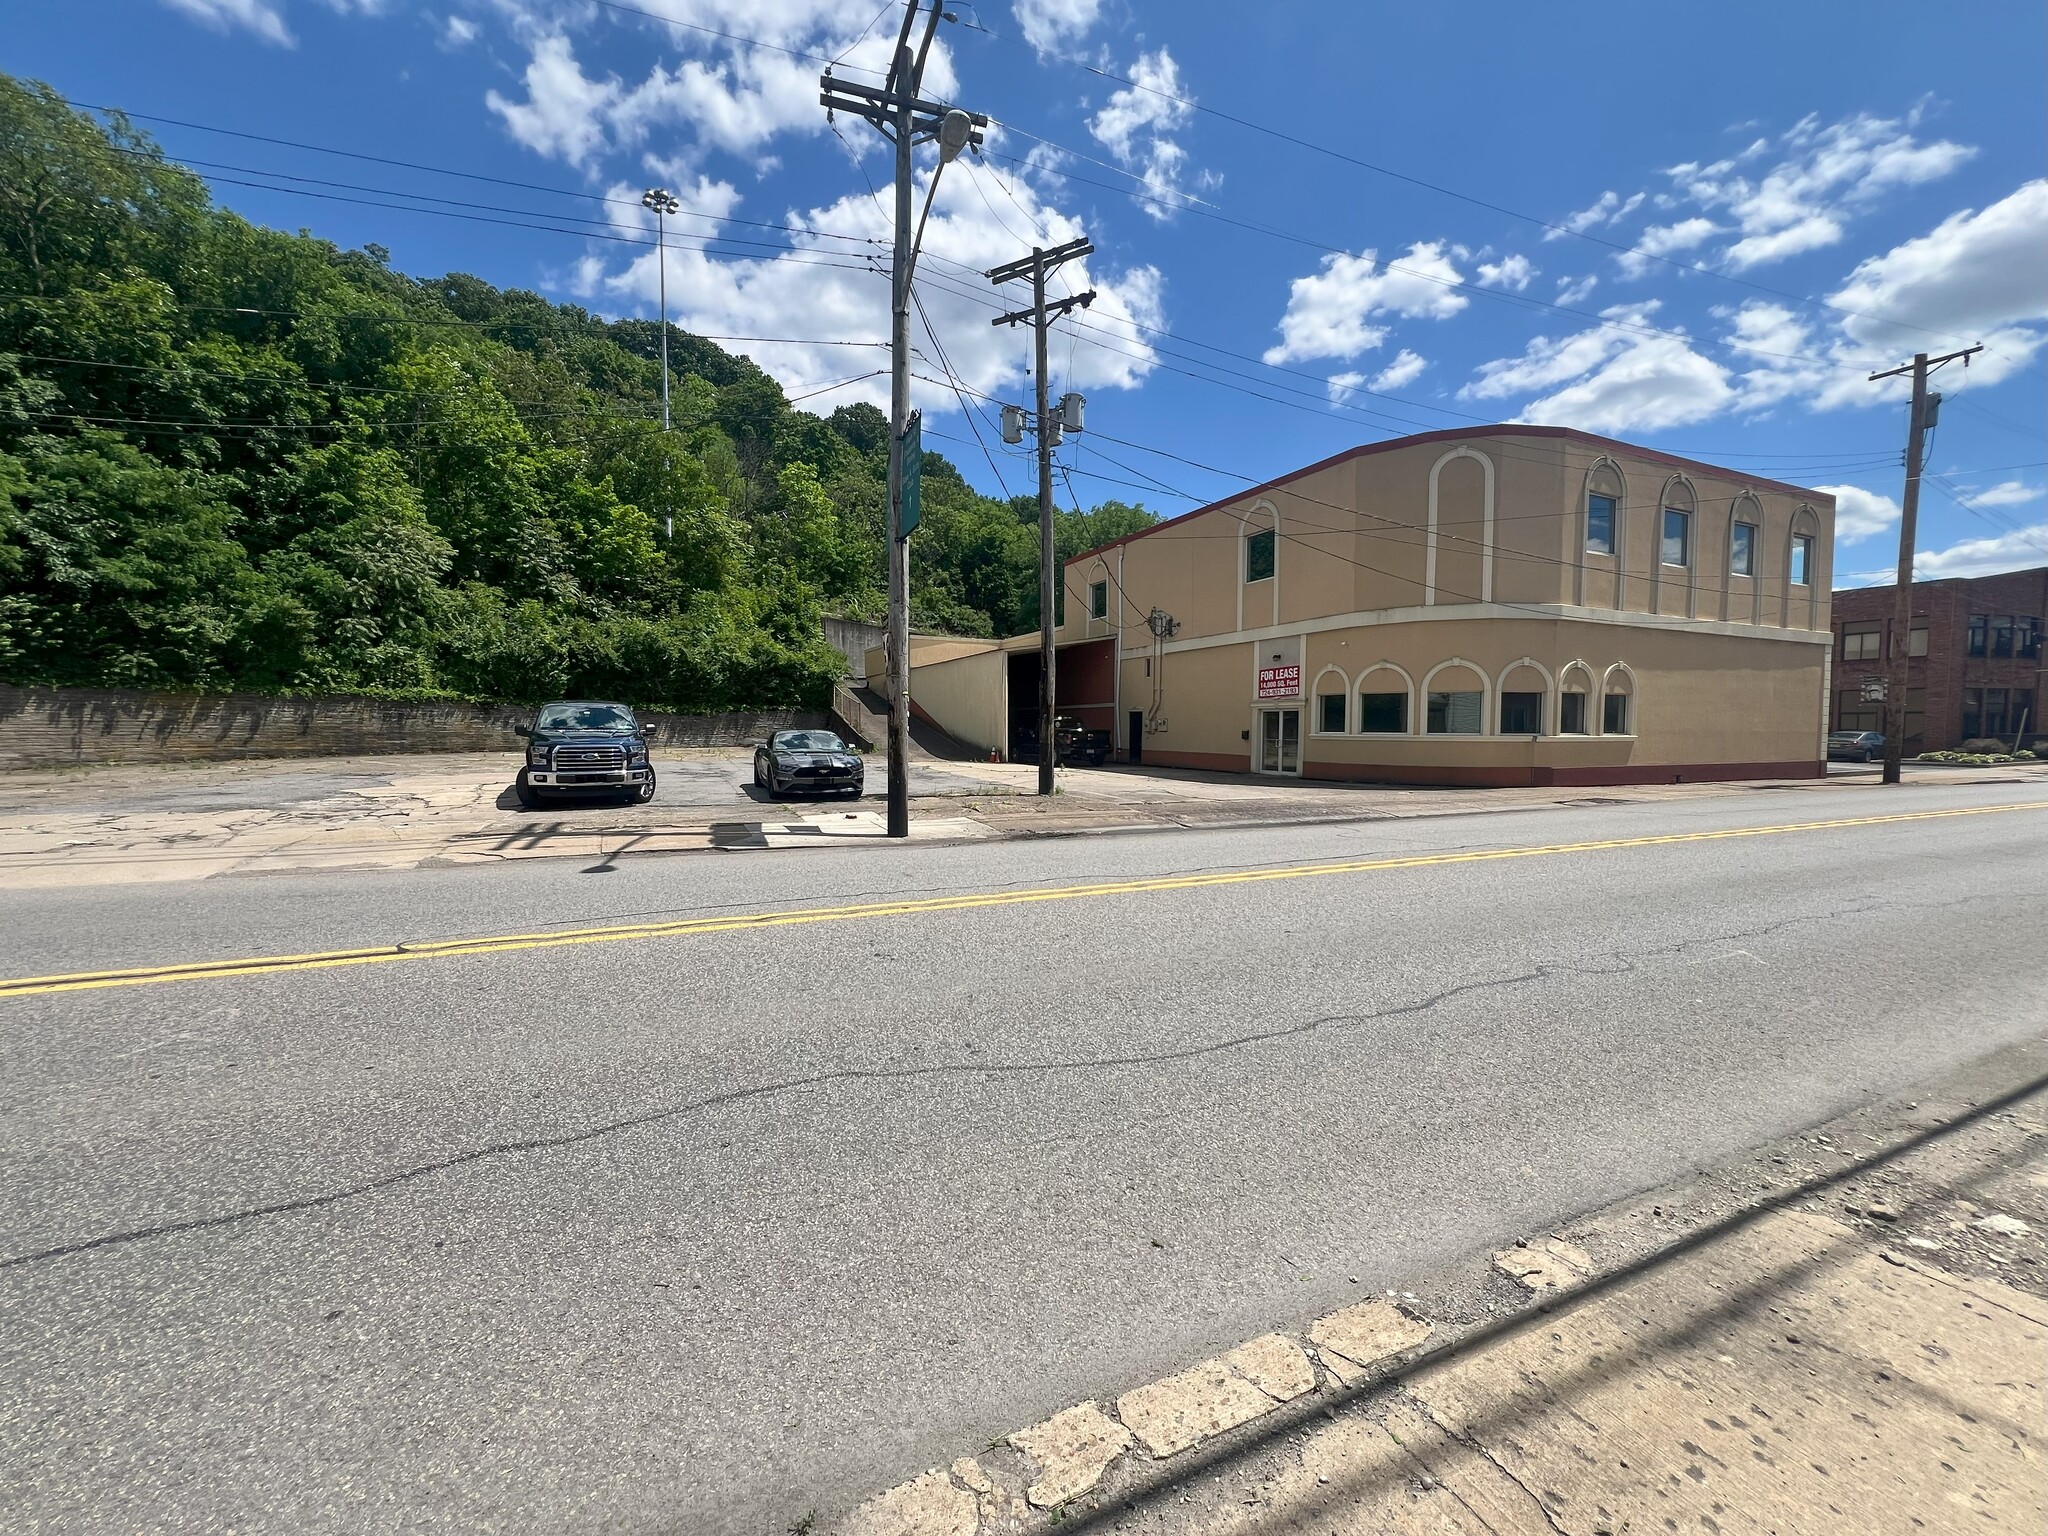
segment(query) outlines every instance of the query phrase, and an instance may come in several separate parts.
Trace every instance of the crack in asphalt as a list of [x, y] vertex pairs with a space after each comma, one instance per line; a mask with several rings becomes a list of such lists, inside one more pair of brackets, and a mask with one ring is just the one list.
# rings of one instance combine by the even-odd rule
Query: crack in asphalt
[[1795, 927], [1827, 923], [1880, 911], [1949, 906], [1955, 903], [1874, 900], [1813, 913], [1799, 913], [1749, 928], [1696, 936], [1638, 951], [1634, 959], [1617, 948], [1577, 962], [1546, 963], [1509, 976], [1461, 983], [1408, 1004], [1372, 1011], [1329, 1014], [1270, 1029], [1251, 1031], [1173, 1050], [1018, 1062], [956, 1062], [888, 1068], [844, 1068], [732, 1090], [556, 1135], [493, 1143], [338, 1190], [217, 1215], [126, 1230], [0, 1259], [0, 1271], [135, 1242], [219, 1228], [257, 1219], [319, 1209], [481, 1161], [523, 1153], [557, 1150], [723, 1107], [841, 1083], [889, 1082], [971, 1075], [987, 1078], [1173, 1064], [1424, 1013], [1469, 994], [1515, 988], [1567, 976], [1626, 976], [1637, 970], [1637, 960], [1681, 954], [1696, 948], [1767, 936]]
[[1166, 1051], [1004, 1063], [958, 1062], [895, 1068], [844, 1068], [731, 1090], [560, 1134], [493, 1143], [338, 1190], [217, 1215], [110, 1233], [0, 1260], [0, 1271], [151, 1239], [220, 1228], [255, 1219], [320, 1209], [484, 1160], [523, 1153], [557, 1150], [723, 1107], [841, 1083], [869, 1083], [973, 1075], [986, 1078], [1164, 1065], [1305, 1037], [1326, 1029], [1342, 1029], [1424, 1013], [1465, 995], [1522, 986], [1564, 975], [1625, 974], [1632, 966], [1610, 969], [1573, 965], [1544, 965], [1515, 975], [1458, 984], [1412, 1003], [1370, 1012], [1333, 1014]]

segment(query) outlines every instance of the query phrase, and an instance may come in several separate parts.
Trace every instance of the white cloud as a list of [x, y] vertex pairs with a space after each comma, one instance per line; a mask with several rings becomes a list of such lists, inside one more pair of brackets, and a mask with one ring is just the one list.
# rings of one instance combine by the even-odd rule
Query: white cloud
[[1598, 285], [1598, 277], [1590, 274], [1578, 279], [1564, 278], [1559, 279], [1556, 303], [1569, 308], [1581, 305]]
[[2042, 498], [2048, 489], [2040, 486], [2029, 486], [2019, 480], [2009, 480], [1983, 490], [1968, 493], [1963, 498], [1968, 505], [1978, 508], [2023, 505]]
[[[1186, 199], [1183, 181], [1187, 166], [1186, 150], [1169, 135], [1188, 124], [1195, 110], [1169, 51], [1163, 47], [1150, 54], [1141, 53], [1129, 72], [1133, 85], [1116, 90], [1088, 123], [1090, 134], [1110, 151], [1119, 164], [1138, 173], [1150, 200], [1138, 204], [1155, 220], [1171, 219], [1177, 205]], [[1213, 184], [1213, 177], [1197, 178], [1202, 185]]]
[[1443, 241], [1414, 244], [1400, 260], [1379, 264], [1374, 251], [1326, 256], [1319, 272], [1292, 281], [1288, 306], [1280, 324], [1281, 342], [1263, 353], [1264, 362], [1275, 364], [1325, 357], [1347, 361], [1385, 341], [1388, 327], [1368, 323], [1375, 315], [1444, 319], [1461, 312], [1471, 301], [1454, 286], [1464, 280], [1446, 256]]
[[1526, 403], [1516, 421], [1569, 426], [1614, 434], [1691, 424], [1725, 410], [1736, 395], [1725, 368], [1696, 352], [1682, 333], [1649, 333], [1617, 327], [1646, 325], [1657, 307], [1654, 302], [1606, 309], [1601, 317], [1618, 324], [1591, 329], [1558, 339], [1535, 337], [1520, 357], [1490, 361], [1459, 394], [1467, 398], [1499, 398], [1550, 388], [1552, 392]]
[[1499, 287], [1519, 292], [1526, 289], [1538, 271], [1524, 255], [1511, 254], [1494, 263], [1481, 263], [1476, 267], [1478, 283], [1483, 287]]
[[1333, 405], [1342, 405], [1361, 392], [1389, 393], [1413, 382], [1428, 366], [1428, 361], [1410, 349], [1402, 348], [1396, 357], [1368, 381], [1364, 372], [1349, 371], [1330, 376], [1326, 383], [1329, 399]]
[[1836, 502], [1835, 537], [1838, 544], [1854, 544], [1897, 527], [1901, 514], [1900, 505], [1889, 497], [1850, 484], [1819, 485], [1815, 489], [1833, 496]]
[[[514, 0], [501, 0], [533, 54], [525, 75], [528, 99], [517, 103], [492, 91], [486, 100], [521, 144], [586, 168], [599, 155], [658, 142], [665, 165], [686, 168], [712, 147], [755, 159], [757, 170], [773, 167], [762, 148], [780, 133], [822, 134], [829, 130], [818, 100], [818, 67], [807, 55], [823, 54], [840, 60], [839, 70], [856, 81], [871, 81], [886, 69], [896, 32], [888, 26], [869, 26], [878, 19], [871, 0], [783, 0], [765, 7], [752, 0], [664, 0], [665, 21], [649, 22], [682, 56], [673, 66], [658, 60], [638, 84], [585, 78], [560, 25], [543, 22]], [[926, 94], [947, 99], [958, 85], [943, 32], [929, 55], [925, 79]], [[753, 47], [713, 37], [691, 26], [731, 32], [774, 46]]]
[[481, 28], [473, 21], [458, 15], [451, 14], [446, 19], [443, 35], [444, 44], [451, 48], [458, 48], [466, 45], [480, 34]]
[[1656, 264], [1653, 258], [1696, 247], [1719, 231], [1719, 226], [1706, 217], [1695, 217], [1671, 224], [1647, 227], [1636, 239], [1632, 250], [1616, 253], [1616, 260], [1627, 276], [1639, 277]]
[[1931, 231], [1860, 263], [1828, 302], [1855, 313], [1842, 321], [1842, 330], [1875, 361], [1901, 350], [1950, 349], [1955, 337], [1986, 343], [1987, 351], [1971, 360], [1969, 379], [1980, 386], [1994, 383], [2021, 367], [2042, 342], [2041, 333], [2026, 325], [2048, 315], [2048, 179], [2030, 181], [2002, 200], [1979, 211], [1958, 211]]
[[1940, 550], [1915, 552], [1914, 570], [1915, 580], [1981, 576], [2030, 567], [2048, 560], [2048, 523], [1992, 537], [1967, 539]]
[[606, 144], [605, 120], [622, 97], [622, 87], [615, 77], [595, 82], [584, 76], [566, 37], [557, 34], [538, 40], [523, 76], [528, 100], [514, 103], [494, 89], [486, 93], [486, 103], [502, 120], [515, 140], [537, 153], [584, 167]]
[[[1918, 110], [1899, 120], [1860, 113], [1825, 126], [1811, 114], [1781, 136], [1774, 146], [1758, 139], [1740, 156], [1710, 163], [1688, 162], [1667, 170], [1677, 192], [1704, 208], [1724, 211], [1733, 218], [1739, 237], [1722, 255], [1738, 271], [1763, 265], [1840, 242], [1849, 219], [1895, 189], [1921, 184], [1947, 175], [1975, 154], [1975, 149], [1946, 140], [1923, 143], [1914, 136]], [[1775, 148], [1779, 162], [1754, 179], [1741, 166]]]
[[281, 5], [273, 0], [163, 0], [166, 4], [207, 25], [224, 32], [236, 27], [246, 28], [268, 41], [283, 46], [294, 46], [295, 41], [284, 21]]
[[1094, 25], [1100, 11], [1100, 0], [1013, 0], [1013, 13], [1026, 41], [1035, 49], [1051, 50], [1085, 35]]
[[1399, 351], [1396, 356], [1371, 382], [1371, 389], [1381, 392], [1396, 390], [1414, 381], [1428, 366], [1427, 360], [1411, 350], [1404, 348]]
[[1644, 200], [1645, 194], [1637, 193], [1624, 200], [1616, 191], [1608, 190], [1586, 208], [1567, 215], [1559, 221], [1560, 227], [1546, 230], [1544, 240], [1561, 239], [1566, 232], [1581, 233], [1604, 224], [1611, 224], [1633, 212]]
[[[684, 234], [672, 231], [666, 263], [670, 318], [688, 330], [715, 336], [817, 337], [818, 341], [885, 340], [889, 290], [885, 268], [848, 257], [849, 243], [818, 234], [793, 237], [797, 250], [785, 256], [726, 261], [704, 250], [706, 224]], [[973, 391], [1025, 395], [1030, 339], [1022, 329], [990, 326], [992, 292], [980, 273], [1016, 255], [1016, 238], [956, 166], [943, 175], [924, 238], [916, 289], [961, 382]], [[1150, 372], [1155, 362], [1141, 326], [1164, 326], [1161, 275], [1153, 267], [1093, 271], [1084, 259], [1063, 266], [1060, 279], [1076, 291], [1091, 287], [1099, 294], [1091, 307], [1057, 323], [1061, 355], [1072, 354], [1061, 385], [1078, 389], [1132, 387]], [[794, 395], [888, 364], [886, 350], [799, 342], [720, 342], [728, 350], [749, 355]], [[791, 211], [788, 223], [863, 239], [887, 239], [889, 219], [864, 187], [824, 207]], [[652, 313], [657, 295], [657, 252], [650, 248], [596, 282], [599, 289], [641, 313]], [[1082, 235], [1080, 222], [1041, 201], [1028, 182], [1012, 183], [1022, 210], [998, 200], [1004, 219], [1033, 221], [1051, 244]], [[833, 390], [816, 402], [822, 410], [856, 400], [887, 403], [885, 374]], [[959, 409], [951, 388], [918, 380], [912, 388], [917, 405], [934, 414]], [[914, 374], [943, 378], [936, 350], [913, 319]], [[729, 211], [738, 198], [727, 183], [700, 181], [693, 195], [710, 211]], [[627, 206], [613, 213], [627, 227], [649, 228], [641, 211]], [[576, 280], [593, 281], [587, 268]]]
[[1791, 224], [1763, 233], [1746, 236], [1732, 244], [1725, 253], [1726, 260], [1738, 270], [1766, 264], [1836, 243], [1841, 239], [1844, 231], [1842, 223], [1830, 213], [1815, 213], [1801, 218]]

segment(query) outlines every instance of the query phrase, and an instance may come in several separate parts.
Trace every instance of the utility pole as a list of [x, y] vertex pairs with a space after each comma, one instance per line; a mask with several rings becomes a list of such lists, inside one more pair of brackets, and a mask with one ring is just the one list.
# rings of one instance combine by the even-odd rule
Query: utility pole
[[888, 625], [886, 644], [889, 708], [887, 835], [895, 839], [909, 836], [907, 764], [909, 744], [909, 527], [904, 523], [905, 441], [910, 426], [909, 327], [911, 284], [917, 252], [912, 230], [913, 148], [917, 142], [938, 141], [941, 157], [926, 198], [928, 216], [940, 169], [969, 145], [979, 146], [987, 116], [966, 113], [920, 97], [921, 78], [942, 11], [942, 0], [932, 0], [921, 40], [913, 53], [911, 40], [924, 0], [909, 0], [885, 84], [879, 88], [836, 80], [829, 66], [821, 79], [821, 102], [830, 114], [843, 111], [867, 120], [894, 146], [894, 234], [891, 276], [891, 428], [889, 448]]
[[[671, 465], [668, 454], [671, 426], [668, 339], [669, 328], [666, 307], [665, 284], [665, 218], [680, 211], [680, 201], [665, 188], [650, 188], [643, 194], [642, 205], [656, 213], [658, 233], [658, 262], [661, 323], [661, 392], [664, 457], [664, 498], [667, 494], [667, 473]], [[673, 540], [673, 511], [664, 504], [664, 537]]]
[[1902, 508], [1900, 546], [1893, 621], [1891, 626], [1886, 707], [1885, 753], [1881, 782], [1900, 784], [1905, 727], [1912, 589], [1918, 505], [1925, 435], [1941, 397], [1928, 395], [1927, 382], [1930, 373], [1949, 362], [1967, 358], [1982, 350], [1981, 344], [1933, 358], [1924, 353], [1916, 354], [1911, 363], [1869, 375], [1870, 382], [1911, 373], [1912, 389]]
[[[1093, 253], [1093, 245], [1084, 238], [1048, 250], [1034, 246], [1030, 256], [988, 271], [985, 275], [997, 286], [1028, 274], [1032, 281], [1033, 307], [999, 316], [990, 323], [997, 326], [1030, 322], [1035, 332], [1035, 411], [1031, 425], [1037, 440], [1040, 553], [1041, 663], [1038, 794], [1047, 797], [1055, 793], [1056, 583], [1052, 469], [1052, 453], [1065, 430], [1082, 430], [1082, 397], [1072, 394], [1063, 396], [1058, 414], [1048, 413], [1047, 336], [1050, 321], [1076, 307], [1088, 307], [1096, 296], [1094, 289], [1047, 305], [1045, 278], [1058, 264]], [[1012, 436], [1014, 408], [1005, 408], [1004, 441], [1015, 442], [1022, 435]]]

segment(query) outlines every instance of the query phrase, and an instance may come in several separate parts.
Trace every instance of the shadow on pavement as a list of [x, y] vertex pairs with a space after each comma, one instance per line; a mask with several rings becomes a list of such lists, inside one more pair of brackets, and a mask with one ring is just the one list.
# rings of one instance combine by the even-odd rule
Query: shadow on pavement
[[[1210, 1448], [1181, 1453], [1137, 1484], [1120, 1489], [1107, 1505], [1071, 1515], [1061, 1525], [1070, 1536], [1110, 1530], [1170, 1498], [1182, 1495], [1198, 1478], [1244, 1462], [1297, 1435], [1314, 1419], [1330, 1417], [1406, 1382], [1427, 1370], [1472, 1356], [1556, 1314], [1573, 1311], [1822, 1192], [1844, 1185], [1997, 1115], [2048, 1089], [2048, 1076], [2039, 1076], [1832, 1172], [1801, 1181], [1687, 1233], [1672, 1242], [1566, 1290], [1538, 1297], [1520, 1310], [1438, 1344], [1408, 1353], [1394, 1369], [1373, 1375], [1334, 1392], [1313, 1394], [1264, 1416], [1257, 1430], [1240, 1438], [1228, 1436]], [[1746, 1286], [1731, 1289], [1714, 1309], [1648, 1341], [1654, 1347], [1692, 1343], [1828, 1262], [1824, 1253], [1771, 1270]], [[1569, 1373], [1573, 1388], [1588, 1386], [1629, 1367], [1624, 1359], [1594, 1356]], [[1462, 1433], [1476, 1441], [1489, 1431], [1505, 1428], [1496, 1415], [1462, 1427]], [[1353, 1498], [1368, 1490], [1353, 1486], [1342, 1493]], [[1987, 1174], [1954, 1187], [1971, 1188]]]

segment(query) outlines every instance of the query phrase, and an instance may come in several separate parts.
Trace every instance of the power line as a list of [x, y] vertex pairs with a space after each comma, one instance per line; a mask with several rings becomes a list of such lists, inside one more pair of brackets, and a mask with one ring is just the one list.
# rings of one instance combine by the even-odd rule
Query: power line
[[[1272, 363], [1125, 316], [1124, 322], [1135, 330], [1172, 339], [1277, 372], [1314, 381], [1323, 388], [1312, 390], [1276, 383], [1167, 348], [1143, 342], [1149, 351], [1137, 352], [1084, 336], [1075, 338], [1108, 352], [1159, 367], [1161, 371], [1201, 381], [1324, 417], [1332, 410], [1344, 411], [1377, 422], [1385, 421], [1404, 429], [1432, 430], [1431, 424], [1354, 404], [1351, 400], [1329, 398], [1327, 377]], [[1157, 364], [1157, 357], [1173, 357], [1237, 378], [1250, 380], [1319, 402], [1313, 407], [1301, 406], [1193, 373]], [[1497, 418], [1377, 391], [1362, 384], [1345, 390], [1346, 395], [1363, 395], [1478, 424], [1493, 424]], [[1743, 450], [1683, 450], [1693, 456], [1707, 458], [1803, 458], [1808, 456], [1757, 453]], [[985, 305], [989, 302], [977, 291], [940, 274], [932, 279], [963, 299]], [[1071, 330], [1113, 337], [1118, 334], [1108, 327], [1076, 317]], [[962, 264], [934, 255], [932, 261], [966, 270]]]
[[[1948, 339], [1965, 338], [1838, 305], [1604, 237], [1549, 220], [1382, 165], [1251, 119], [1124, 77], [1084, 59], [1047, 48], [1039, 48], [1008, 38], [974, 21], [965, 25], [996, 40], [1021, 46], [1101, 78], [1329, 158], [1554, 232], [1600, 245], [1616, 253], [1659, 263], [1682, 271], [1715, 278], [1798, 303]], [[1066, 153], [1077, 153], [1010, 124], [1002, 125]], [[1135, 175], [1123, 167], [1110, 167], [1126, 175]]]
[[[403, 160], [361, 152], [107, 106], [60, 97], [71, 107], [299, 150], [540, 193], [635, 208], [641, 207], [638, 199], [617, 198], [583, 189], [558, 187], [421, 162]], [[703, 219], [713, 222], [843, 239], [856, 239], [811, 227], [684, 210], [675, 216]], [[122, 153], [152, 159], [146, 152], [121, 149]], [[165, 160], [166, 164], [206, 163]]]
[[[125, 113], [124, 109], [73, 101], [72, 105], [102, 112], [122, 112], [126, 115], [193, 128], [198, 131], [211, 132], [313, 152], [336, 155], [427, 172], [540, 191], [552, 195], [574, 196], [606, 203], [626, 204], [629, 200], [609, 198], [596, 193], [576, 192], [472, 172], [344, 150], [236, 130], [218, 128], [185, 120], [155, 117], [149, 114]], [[1607, 327], [1642, 332], [1690, 342], [1700, 340], [1683, 332], [1610, 321], [1594, 313], [1529, 297], [1462, 283], [1452, 283], [1433, 274], [1417, 272], [1407, 268], [1397, 268], [1424, 279], [1458, 288], [1465, 292], [1496, 298], [1523, 305], [1554, 309]], [[466, 218], [470, 221], [496, 223], [533, 230], [636, 245], [649, 245], [657, 243], [619, 234], [608, 221], [575, 219], [569, 222], [604, 225], [604, 232], [564, 229], [554, 225], [528, 223], [520, 220], [445, 212], [437, 208], [413, 208], [404, 204], [369, 202], [363, 205], [403, 211], [432, 213], [437, 216]], [[484, 209], [489, 206], [394, 189], [362, 186], [358, 184], [328, 181], [286, 173], [235, 166], [222, 166], [220, 168], [289, 181], [303, 181], [314, 185], [375, 193], [381, 196], [405, 198], [413, 201], [445, 204], [448, 208], [465, 210]], [[753, 247], [783, 253], [778, 259], [804, 260], [805, 264], [840, 267], [847, 270], [869, 270], [864, 264], [851, 264], [816, 258], [830, 253], [811, 253], [801, 247], [764, 241], [748, 241], [738, 236], [703, 236], [700, 248], [707, 249], [713, 245]], [[1136, 329], [1170, 337], [1237, 360], [1255, 363], [1262, 367], [1308, 379], [1327, 387], [1327, 380], [1306, 370], [1290, 368], [1219, 347], [1160, 328], [1149, 326], [1132, 318], [1128, 322]], [[1361, 394], [1392, 401], [1445, 416], [1474, 421], [1488, 421], [1492, 418], [1372, 390], [1362, 385], [1347, 390], [1346, 394]], [[879, 243], [871, 237], [844, 235], [807, 226], [780, 224], [764, 221], [730, 219], [725, 221], [760, 228], [774, 229], [857, 244], [875, 245]], [[1229, 218], [1218, 211], [1212, 215], [1231, 223], [1330, 252], [1341, 252], [1342, 248], [1266, 226]], [[320, 197], [326, 200], [359, 203], [363, 200], [307, 191], [302, 188], [273, 186], [266, 183], [240, 181], [225, 176], [214, 178], [229, 184], [294, 195]], [[1062, 152], [1079, 157], [1126, 175], [1132, 174], [1093, 157], [1084, 155], [1010, 124], [1014, 130]], [[980, 168], [988, 171], [1004, 194], [1027, 220], [1031, 220], [1030, 213], [991, 166], [984, 163]], [[1798, 354], [1759, 352], [1744, 348], [1745, 355], [1778, 357], [1787, 360], [1822, 363], [1828, 366], [1848, 366]], [[1101, 187], [1106, 184], [1075, 177], [1055, 167], [1040, 167], [1084, 184]], [[1349, 409], [1368, 416], [1376, 414], [1355, 406], [1348, 400], [1328, 402], [1340, 409]], [[1090, 325], [1083, 321], [1076, 321], [1078, 327], [1111, 335], [1116, 334], [1103, 327]], [[718, 216], [693, 212], [687, 215], [716, 223], [721, 221]], [[1020, 165], [1027, 163], [1014, 156], [996, 156]], [[190, 164], [221, 166], [219, 162], [194, 161]], [[979, 179], [975, 178], [977, 190], [986, 204], [986, 194], [980, 190]], [[1211, 217], [1210, 209], [1197, 207], [1195, 211]], [[1082, 338], [1070, 336], [1070, 347], [1077, 344]], [[555, 215], [535, 213], [535, 218], [551, 218]], [[1387, 263], [1386, 270], [1395, 270], [1399, 263]], [[1004, 223], [991, 206], [990, 212], [996, 217], [999, 224]], [[1733, 346], [1707, 338], [1711, 344]], [[1309, 395], [1311, 391], [1293, 390], [1296, 394]], [[718, 33], [744, 42], [735, 35]], [[962, 264], [946, 262], [968, 271]], [[942, 262], [946, 259], [934, 255], [933, 260]], [[1169, 349], [1155, 349], [1175, 356]], [[869, 187], [872, 197], [875, 191], [870, 180]], [[1104, 346], [1104, 350], [1117, 351], [1122, 350]], [[1235, 374], [1236, 370], [1218, 370]], [[1405, 425], [1422, 425], [1406, 421]], [[1032, 220], [1034, 229], [1038, 228], [1036, 221]], [[1402, 418], [1388, 417], [1398, 422]], [[1203, 366], [1216, 367], [1205, 362]], [[126, 151], [137, 154], [141, 151]]]

